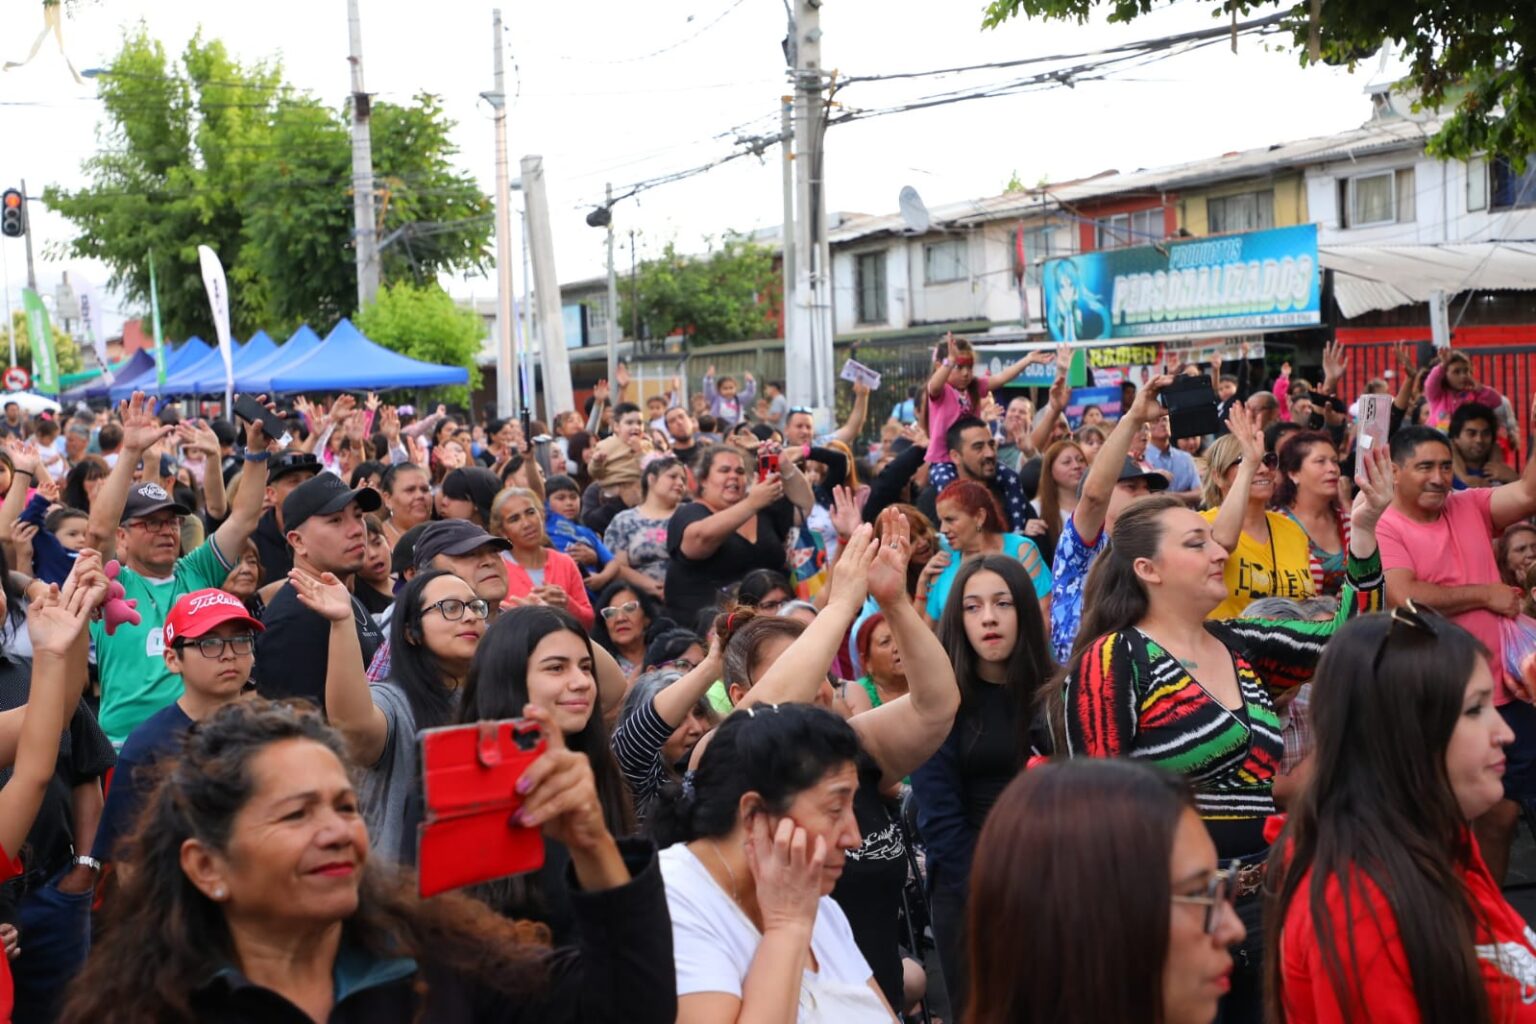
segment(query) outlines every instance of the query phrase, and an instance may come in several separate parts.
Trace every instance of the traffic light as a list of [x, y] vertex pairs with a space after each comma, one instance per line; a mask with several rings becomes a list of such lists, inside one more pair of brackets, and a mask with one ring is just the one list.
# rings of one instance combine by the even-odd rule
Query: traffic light
[[0, 233], [7, 237], [22, 237], [26, 230], [24, 200], [23, 194], [18, 189], [7, 189], [0, 196]]

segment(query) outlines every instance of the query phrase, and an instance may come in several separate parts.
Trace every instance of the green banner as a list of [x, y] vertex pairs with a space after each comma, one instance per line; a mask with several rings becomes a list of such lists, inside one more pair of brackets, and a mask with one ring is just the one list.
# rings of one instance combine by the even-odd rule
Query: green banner
[[151, 307], [152, 334], [157, 371], [157, 387], [163, 387], [166, 380], [166, 367], [163, 336], [158, 300], [157, 286], [153, 253], [151, 251], [149, 258], [150, 291]]
[[48, 394], [57, 394], [59, 390], [56, 360], [51, 325], [48, 313], [38, 293], [30, 289], [22, 289], [22, 297], [33, 358], [32, 385], [36, 392]]

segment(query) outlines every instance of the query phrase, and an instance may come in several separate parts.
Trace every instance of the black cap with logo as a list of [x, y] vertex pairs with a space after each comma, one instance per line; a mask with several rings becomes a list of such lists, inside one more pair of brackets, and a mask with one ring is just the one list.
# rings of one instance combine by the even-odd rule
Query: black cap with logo
[[372, 512], [381, 507], [382, 499], [378, 492], [370, 488], [351, 489], [335, 474], [324, 472], [302, 483], [284, 499], [281, 510], [285, 529], [290, 531], [296, 529], [311, 516], [334, 514], [355, 501], [363, 512]]
[[142, 519], [162, 510], [171, 510], [180, 516], [190, 515], [190, 509], [176, 501], [169, 493], [157, 484], [150, 482], [138, 485], [132, 489], [127, 497], [120, 520], [125, 523], [133, 520]]

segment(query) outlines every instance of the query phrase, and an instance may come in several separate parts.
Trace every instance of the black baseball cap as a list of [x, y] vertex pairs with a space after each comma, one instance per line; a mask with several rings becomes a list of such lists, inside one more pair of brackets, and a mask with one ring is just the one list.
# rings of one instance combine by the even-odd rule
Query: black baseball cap
[[[1126, 483], [1144, 479], [1150, 492], [1166, 491], [1170, 483], [1169, 477], [1163, 473], [1143, 470], [1135, 460], [1126, 455], [1117, 483]], [[1086, 473], [1078, 486], [1078, 494], [1080, 498], [1087, 479]]]
[[159, 511], [167, 509], [174, 511], [179, 517], [191, 514], [188, 508], [175, 500], [165, 489], [152, 482], [147, 482], [134, 487], [129, 493], [119, 520], [125, 523], [130, 521], [144, 518]]
[[492, 535], [470, 521], [458, 519], [449, 519], [426, 523], [414, 543], [413, 563], [417, 571], [426, 568], [437, 555], [463, 556], [487, 546], [500, 550], [511, 550], [512, 544], [504, 538]]
[[302, 483], [283, 500], [282, 507], [283, 522], [286, 530], [295, 530], [311, 516], [334, 514], [355, 501], [363, 512], [375, 511], [382, 506], [382, 499], [378, 492], [370, 488], [350, 489], [337, 475], [330, 473], [322, 473]]
[[273, 456], [269, 462], [268, 483], [272, 483], [283, 476], [298, 472], [306, 471], [317, 474], [322, 468], [316, 455], [306, 452], [286, 451]]

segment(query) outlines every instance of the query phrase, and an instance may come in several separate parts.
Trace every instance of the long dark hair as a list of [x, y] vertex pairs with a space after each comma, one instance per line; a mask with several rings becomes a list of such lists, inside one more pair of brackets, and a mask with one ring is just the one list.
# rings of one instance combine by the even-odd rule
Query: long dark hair
[[728, 715], [712, 736], [693, 775], [691, 794], [676, 785], [664, 786], [653, 809], [650, 828], [659, 846], [727, 835], [736, 828], [741, 797], [750, 791], [759, 794], [768, 813], [782, 816], [799, 793], [816, 785], [828, 772], [856, 761], [860, 753], [857, 737], [846, 721], [832, 712], [807, 704], [760, 705]]
[[[97, 456], [86, 456], [68, 472], [60, 494], [61, 504], [87, 512], [90, 512], [90, 502], [85, 485], [88, 481], [102, 479], [109, 475], [110, 470], [104, 459]], [[209, 471], [218, 472], [218, 468], [216, 464]]]
[[454, 718], [454, 690], [446, 684], [446, 669], [436, 655], [426, 646], [422, 627], [424, 591], [433, 580], [454, 574], [445, 570], [430, 570], [416, 574], [406, 585], [397, 597], [390, 625], [391, 680], [401, 687], [411, 708], [416, 729], [421, 730], [450, 724]]
[[[1394, 928], [1403, 950], [1420, 1016], [1424, 1021], [1481, 1021], [1508, 1019], [1507, 1012], [1492, 1016], [1475, 948], [1479, 912], [1470, 901], [1461, 876], [1471, 855], [1466, 823], [1448, 777], [1445, 753], [1462, 711], [1467, 682], [1486, 651], [1470, 633], [1429, 611], [1419, 612], [1428, 629], [1380, 614], [1353, 619], [1328, 642], [1318, 666], [1310, 709], [1315, 737], [1313, 779], [1288, 817], [1286, 838], [1276, 844], [1267, 870], [1272, 890], [1278, 893], [1265, 940], [1272, 1019], [1284, 1023], [1278, 952], [1288, 908], [1294, 899], [1307, 898], [1324, 965], [1341, 1007], [1358, 1005], [1366, 983], [1354, 944], [1354, 927], [1377, 928], [1377, 915], [1361, 907], [1365, 883], [1374, 885], [1391, 910]], [[1341, 902], [1338, 914], [1330, 908], [1329, 886]], [[1349, 948], [1341, 951], [1334, 938], [1344, 931]], [[1312, 878], [1303, 896], [1302, 882], [1310, 870]]]
[[1272, 504], [1277, 509], [1291, 508], [1295, 504], [1298, 494], [1298, 487], [1290, 474], [1297, 473], [1310, 455], [1313, 447], [1319, 444], [1325, 444], [1336, 451], [1336, 447], [1332, 438], [1324, 432], [1304, 430], [1290, 435], [1281, 442], [1277, 453], [1276, 484]]
[[[180, 757], [162, 764], [163, 775], [120, 853], [119, 888], [106, 904], [107, 940], [99, 942], [70, 991], [60, 1020], [78, 1023], [106, 1020], [148, 1024], [197, 1021], [192, 997], [220, 967], [235, 961], [236, 955], [223, 909], [194, 886], [180, 867], [181, 848], [189, 838], [226, 852], [236, 816], [254, 795], [253, 760], [275, 744], [297, 740], [319, 743], [347, 765], [342, 739], [308, 706], [251, 699], [226, 706], [188, 730]], [[423, 901], [414, 896], [415, 875], [372, 857], [361, 868], [358, 909], [342, 924], [348, 941], [379, 957], [409, 957], [446, 966], [512, 996], [532, 995], [545, 983], [545, 949], [528, 941], [536, 929], [502, 918], [463, 894], [447, 894]], [[427, 971], [416, 975], [417, 1011], [425, 1005]]]
[[980, 660], [966, 633], [964, 622], [964, 592], [969, 581], [980, 572], [992, 572], [1000, 576], [1011, 593], [1017, 618], [1017, 640], [1006, 664], [1004, 687], [1012, 698], [1015, 709], [1020, 765], [1031, 749], [1031, 728], [1038, 693], [1050, 678], [1054, 669], [1046, 628], [1032, 579], [1019, 561], [1005, 555], [988, 555], [965, 562], [956, 575], [938, 625], [938, 636], [955, 668], [963, 708], [974, 703], [982, 684], [979, 672]]
[[1144, 618], [1149, 608], [1150, 600], [1145, 586], [1136, 575], [1134, 565], [1138, 559], [1155, 557], [1164, 537], [1162, 518], [1167, 511], [1187, 507], [1181, 500], [1170, 495], [1154, 495], [1133, 500], [1117, 517], [1111, 536], [1111, 543], [1096, 557], [1085, 582], [1082, 601], [1083, 615], [1068, 664], [1074, 664], [1083, 650], [1100, 636], [1124, 630]]
[[1041, 765], [1017, 776], [1002, 793], [980, 833], [971, 870], [967, 920], [970, 972], [965, 1024], [1092, 1024], [1137, 1021], [1162, 1024], [1162, 981], [1170, 934], [1172, 849], [1180, 817], [1195, 806], [1186, 782], [1155, 767], [1131, 760], [1073, 759]]
[[647, 643], [660, 633], [673, 628], [674, 624], [663, 616], [660, 604], [646, 591], [620, 578], [604, 588], [593, 605], [595, 616], [591, 638], [615, 656], [619, 657], [619, 652], [612, 642], [602, 610], [609, 606], [614, 597], [626, 591], [632, 594], [646, 617], [648, 623], [642, 638], [643, 643]]
[[[562, 630], [578, 636], [590, 655], [592, 643], [578, 621], [566, 611], [546, 606], [527, 606], [509, 610], [489, 626], [478, 647], [466, 679], [457, 717], [463, 723], [521, 717], [530, 698], [526, 681], [534, 650], [545, 637]], [[627, 835], [634, 831], [634, 817], [626, 786], [610, 747], [599, 693], [594, 685], [594, 703], [585, 728], [566, 737], [567, 748], [586, 755], [592, 765], [598, 795], [608, 827], [616, 835]]]

